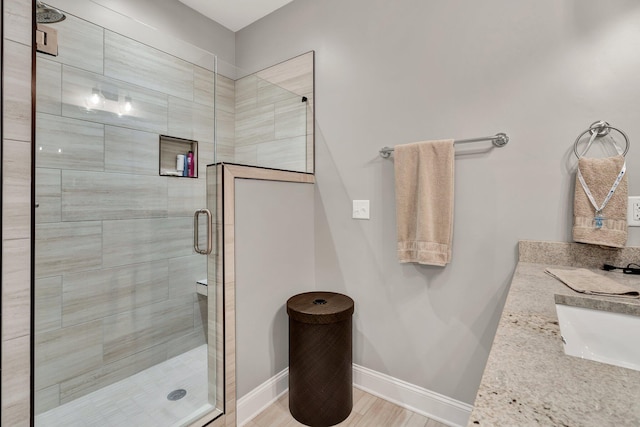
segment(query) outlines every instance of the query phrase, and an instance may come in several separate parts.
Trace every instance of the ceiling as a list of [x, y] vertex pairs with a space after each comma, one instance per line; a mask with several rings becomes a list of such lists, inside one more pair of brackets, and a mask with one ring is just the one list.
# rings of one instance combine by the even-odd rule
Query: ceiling
[[178, 0], [184, 4], [235, 32], [267, 15], [292, 1], [293, 0]]

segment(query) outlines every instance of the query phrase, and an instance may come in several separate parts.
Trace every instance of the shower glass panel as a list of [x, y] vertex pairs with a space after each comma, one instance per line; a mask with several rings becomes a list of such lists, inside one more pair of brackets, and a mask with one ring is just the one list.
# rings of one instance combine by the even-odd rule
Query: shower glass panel
[[[92, 2], [78, 1], [76, 7], [62, 11], [67, 18], [40, 30], [57, 32], [58, 56], [37, 53], [35, 251], [34, 413], [36, 426], [67, 426], [71, 425], [172, 426], [188, 425], [195, 420], [210, 420], [221, 413], [223, 396], [216, 347], [223, 343], [218, 331], [221, 301], [205, 287], [207, 275], [215, 277], [215, 271], [207, 271], [207, 256], [194, 252], [194, 212], [207, 207], [215, 215], [215, 198], [207, 204], [206, 165], [215, 163], [215, 56], [178, 40], [170, 40], [146, 26]], [[207, 228], [217, 221], [200, 214], [197, 240], [200, 248], [206, 248]], [[179, 155], [194, 159], [182, 177]], [[160, 135], [172, 137], [168, 142], [160, 143]], [[134, 35], [137, 30], [144, 42]]]
[[229, 64], [222, 63], [220, 69], [225, 70], [224, 74], [235, 76], [244, 76], [233, 79], [222, 75], [217, 76], [220, 95], [217, 100], [217, 159], [222, 162], [310, 173], [314, 173], [313, 78], [313, 52], [309, 52], [260, 71], [250, 74]]
[[235, 111], [236, 116], [235, 127], [235, 163], [303, 172], [307, 172], [307, 128], [306, 117], [307, 103], [305, 98], [261, 78], [256, 75], [250, 75], [235, 81], [236, 94]]

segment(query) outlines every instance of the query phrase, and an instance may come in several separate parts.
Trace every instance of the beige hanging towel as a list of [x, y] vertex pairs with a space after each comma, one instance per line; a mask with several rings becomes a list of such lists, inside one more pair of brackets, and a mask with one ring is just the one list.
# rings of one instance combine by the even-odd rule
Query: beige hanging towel
[[615, 191], [600, 214], [602, 218], [598, 225], [596, 208], [594, 207], [587, 194], [587, 189], [591, 192], [593, 199], [599, 208], [604, 202], [623, 169], [625, 159], [621, 154], [613, 157], [601, 158], [589, 158], [581, 157], [578, 162], [578, 167], [587, 188], [581, 184], [580, 177], [576, 177], [574, 200], [574, 216], [573, 237], [574, 241], [584, 243], [620, 248], [625, 246], [627, 239], [627, 204], [628, 186], [626, 173], [623, 174]]
[[450, 262], [453, 227], [454, 185], [454, 141], [450, 139], [414, 143], [395, 146], [394, 158], [397, 225], [397, 247], [398, 259], [400, 263], [412, 262], [429, 265], [444, 266]]

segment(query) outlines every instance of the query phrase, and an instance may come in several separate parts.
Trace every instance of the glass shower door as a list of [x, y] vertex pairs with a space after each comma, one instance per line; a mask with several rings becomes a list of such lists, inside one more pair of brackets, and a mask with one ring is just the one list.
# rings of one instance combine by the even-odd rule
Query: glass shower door
[[[37, 91], [35, 156], [36, 160], [35, 256], [34, 413], [37, 426], [97, 425], [154, 426], [189, 425], [193, 420], [213, 419], [221, 402], [216, 348], [223, 338], [216, 335], [217, 302], [196, 283], [207, 279], [207, 257], [194, 251], [194, 212], [207, 206], [206, 165], [214, 163], [215, 56], [179, 41], [154, 45], [135, 39], [133, 32], [114, 31], [106, 22], [120, 24], [116, 27], [133, 29], [141, 24], [91, 2], [78, 2], [78, 10], [63, 11], [66, 19], [39, 27], [40, 32], [57, 33], [57, 55], [38, 53], [36, 68]], [[215, 219], [198, 227], [202, 235]]]

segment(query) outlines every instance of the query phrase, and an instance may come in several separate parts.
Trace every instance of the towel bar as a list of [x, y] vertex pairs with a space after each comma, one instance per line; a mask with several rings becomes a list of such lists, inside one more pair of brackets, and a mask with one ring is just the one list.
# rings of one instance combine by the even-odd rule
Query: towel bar
[[[506, 145], [509, 141], [509, 137], [504, 133], [499, 133], [493, 136], [482, 137], [467, 139], [455, 140], [454, 142], [455, 144], [475, 142], [486, 141], [492, 141], [496, 147], [502, 147]], [[379, 152], [381, 157], [385, 158], [389, 158], [394, 149], [390, 147], [383, 147]]]

